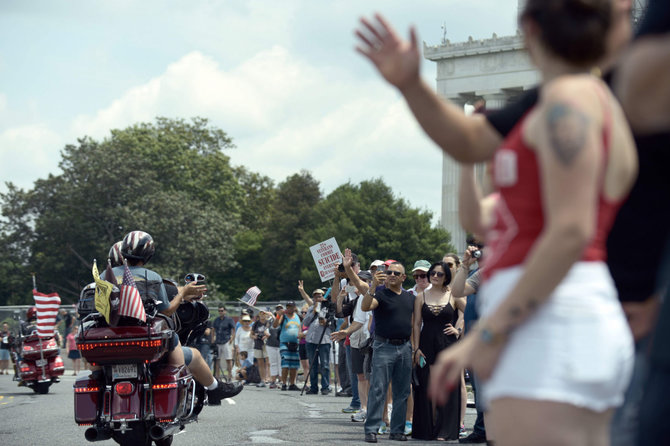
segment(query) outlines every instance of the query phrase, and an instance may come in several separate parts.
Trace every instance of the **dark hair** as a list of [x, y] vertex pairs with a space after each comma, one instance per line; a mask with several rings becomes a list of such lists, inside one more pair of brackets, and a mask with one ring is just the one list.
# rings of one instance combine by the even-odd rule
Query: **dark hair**
[[455, 262], [456, 266], [460, 266], [460, 259], [458, 255], [450, 252], [450, 253], [445, 254], [443, 257], [449, 257], [455, 259]]
[[442, 286], [446, 286], [451, 282], [452, 278], [450, 269], [445, 262], [440, 261], [432, 264], [427, 273], [429, 278], [430, 278], [432, 272], [437, 266], [441, 266], [443, 269], [445, 274], [444, 279]]
[[606, 47], [606, 37], [612, 21], [611, 0], [528, 0], [524, 9], [520, 16], [520, 21], [530, 19], [537, 23], [540, 30], [540, 37], [547, 48], [557, 56], [568, 62], [581, 66], [587, 66], [596, 62], [605, 55]]
[[246, 351], [240, 351], [240, 355], [246, 358], [248, 358], [248, 352]]

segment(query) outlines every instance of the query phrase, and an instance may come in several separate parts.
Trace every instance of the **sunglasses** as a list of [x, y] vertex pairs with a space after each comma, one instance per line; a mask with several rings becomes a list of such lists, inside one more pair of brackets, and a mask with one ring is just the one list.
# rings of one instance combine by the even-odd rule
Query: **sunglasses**
[[432, 276], [436, 276], [440, 278], [445, 276], [445, 272], [431, 271], [430, 275]]
[[225, 312], [225, 310], [218, 310], [219, 313], [221, 313]]
[[394, 275], [398, 277], [402, 275], [404, 273], [397, 271], [386, 271], [386, 274], [389, 275]]
[[412, 277], [416, 280], [420, 278], [420, 279], [424, 279], [427, 278], [427, 274], [417, 274]]
[[204, 275], [197, 273], [188, 273], [184, 278], [185, 283], [198, 282], [204, 282], [206, 279]]

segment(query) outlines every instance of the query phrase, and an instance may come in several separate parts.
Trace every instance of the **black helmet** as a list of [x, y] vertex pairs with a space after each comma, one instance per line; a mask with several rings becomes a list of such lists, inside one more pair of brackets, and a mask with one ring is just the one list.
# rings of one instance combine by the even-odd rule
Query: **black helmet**
[[114, 267], [123, 265], [123, 257], [121, 251], [122, 241], [118, 241], [112, 246], [109, 251], [108, 257], [111, 263], [111, 266]]
[[155, 252], [155, 248], [153, 240], [150, 234], [142, 231], [132, 231], [123, 238], [121, 248], [121, 253], [124, 258], [141, 261], [145, 264], [149, 262]]

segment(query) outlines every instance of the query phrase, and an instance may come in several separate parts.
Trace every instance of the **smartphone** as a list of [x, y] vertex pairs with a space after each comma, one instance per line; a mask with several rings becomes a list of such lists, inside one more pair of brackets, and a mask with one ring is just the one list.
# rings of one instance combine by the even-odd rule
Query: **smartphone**
[[426, 361], [424, 357], [422, 356], [421, 356], [418, 362], [419, 367], [424, 368], [426, 364]]

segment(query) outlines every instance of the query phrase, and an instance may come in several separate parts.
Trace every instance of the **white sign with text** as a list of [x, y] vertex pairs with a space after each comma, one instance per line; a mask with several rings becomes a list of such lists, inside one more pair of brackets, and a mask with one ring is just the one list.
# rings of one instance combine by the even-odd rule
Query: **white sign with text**
[[336, 241], [334, 237], [310, 247], [310, 250], [318, 270], [320, 278], [324, 282], [333, 279], [335, 275], [334, 269], [337, 264], [342, 262], [343, 257]]

